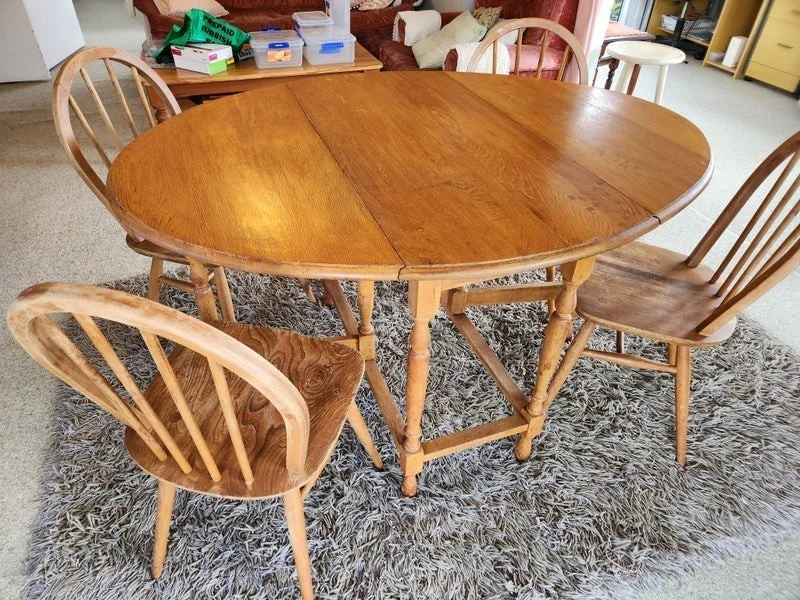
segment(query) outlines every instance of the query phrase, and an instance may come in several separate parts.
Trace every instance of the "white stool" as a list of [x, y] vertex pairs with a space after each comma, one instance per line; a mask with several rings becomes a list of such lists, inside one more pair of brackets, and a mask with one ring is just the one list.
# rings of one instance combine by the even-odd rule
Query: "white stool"
[[659, 65], [659, 73], [654, 100], [655, 104], [661, 104], [668, 66], [683, 62], [686, 58], [684, 52], [671, 46], [642, 41], [618, 41], [607, 45], [606, 53], [624, 64], [622, 72], [615, 86], [615, 90], [625, 92], [628, 88], [634, 65]]

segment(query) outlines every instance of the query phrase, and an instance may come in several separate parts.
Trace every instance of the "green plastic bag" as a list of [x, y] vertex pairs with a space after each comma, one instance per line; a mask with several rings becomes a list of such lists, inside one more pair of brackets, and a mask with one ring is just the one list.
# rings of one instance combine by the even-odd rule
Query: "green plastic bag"
[[183, 26], [174, 25], [166, 37], [163, 45], [156, 55], [158, 59], [169, 55], [169, 48], [173, 45], [185, 45], [193, 43], [210, 43], [227, 45], [231, 46], [234, 53], [239, 52], [244, 44], [250, 39], [250, 35], [222, 20], [200, 9], [193, 8], [185, 13]]

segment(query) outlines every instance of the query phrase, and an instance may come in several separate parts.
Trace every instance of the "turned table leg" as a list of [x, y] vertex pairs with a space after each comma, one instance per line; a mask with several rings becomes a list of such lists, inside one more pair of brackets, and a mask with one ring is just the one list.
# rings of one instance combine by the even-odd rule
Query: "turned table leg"
[[564, 285], [555, 302], [555, 310], [551, 315], [546, 329], [538, 363], [536, 384], [531, 401], [525, 409], [529, 419], [528, 429], [522, 434], [515, 446], [515, 454], [518, 460], [524, 460], [530, 457], [532, 440], [541, 431], [544, 421], [548, 396], [547, 391], [556, 368], [565, 342], [572, 329], [572, 322], [577, 302], [577, 289], [591, 274], [595, 258], [591, 257], [560, 266]]
[[402, 493], [406, 496], [414, 496], [417, 492], [417, 475], [421, 472], [424, 459], [424, 455], [421, 444], [421, 420], [425, 399], [430, 361], [430, 322], [437, 312], [441, 293], [441, 282], [413, 281], [409, 283], [408, 301], [413, 320], [413, 324], [410, 336], [410, 347], [408, 356], [406, 402], [406, 421], [400, 458], [404, 476], [402, 486]]
[[604, 85], [604, 89], [611, 90], [615, 74], [616, 71], [619, 65], [619, 60], [613, 57], [608, 64], [608, 72], [606, 81]]
[[374, 281], [358, 281], [357, 303], [360, 321], [358, 326], [359, 338], [359, 351], [366, 360], [371, 360], [375, 358], [375, 340], [374, 329], [372, 322], [374, 307]]
[[163, 122], [170, 118], [171, 114], [166, 105], [158, 94], [148, 85], [146, 87], [149, 101], [155, 112], [155, 118], [158, 123]]
[[204, 321], [212, 321], [219, 319], [215, 298], [209, 280], [208, 272], [204, 264], [194, 259], [189, 259], [190, 274], [190, 278], [195, 288], [195, 293], [200, 319]]

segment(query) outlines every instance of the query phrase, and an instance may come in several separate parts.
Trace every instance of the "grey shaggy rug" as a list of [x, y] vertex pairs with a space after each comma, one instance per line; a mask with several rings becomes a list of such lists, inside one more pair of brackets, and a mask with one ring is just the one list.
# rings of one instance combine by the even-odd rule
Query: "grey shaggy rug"
[[[800, 529], [800, 362], [788, 349], [768, 339], [756, 325], [744, 319], [731, 341], [719, 347], [695, 352], [687, 469], [679, 469], [673, 461], [672, 385], [669, 376], [621, 368], [582, 359], [553, 406], [542, 434], [535, 440], [531, 459], [520, 464], [513, 456], [512, 440], [503, 440], [429, 463], [421, 476], [418, 498], [402, 498], [396, 455], [369, 388], [363, 385], [357, 400], [387, 465], [377, 472], [347, 426], [332, 459], [306, 503], [307, 526], [316, 593], [321, 598], [485, 599], [620, 598], [631, 590], [741, 552]], [[281, 501], [234, 502], [179, 492], [173, 518], [167, 561], [160, 581], [148, 577], [157, 486], [135, 466], [123, 447], [122, 428], [111, 417], [65, 388], [54, 408], [51, 449], [44, 470], [41, 513], [32, 536], [24, 598], [293, 598], [298, 594]], [[510, 412], [509, 408], [442, 312], [432, 323], [432, 365], [423, 432], [440, 434]], [[295, 281], [231, 272], [231, 285], [240, 320], [326, 336], [342, 333], [331, 309], [310, 305]], [[477, 309], [472, 315], [524, 389], [531, 389], [545, 316], [539, 304]], [[409, 323], [403, 284], [378, 284], [375, 319], [382, 368], [395, 395], [402, 398]], [[152, 376], [138, 339], [114, 327], [108, 334], [123, 346], [126, 359], [141, 380]], [[183, 311], [194, 312], [192, 298], [172, 291], [166, 300]], [[645, 356], [660, 356], [664, 349], [649, 341], [630, 341]], [[117, 283], [119, 289], [144, 294], [144, 277]], [[613, 343], [609, 336], [596, 336], [595, 345]]]

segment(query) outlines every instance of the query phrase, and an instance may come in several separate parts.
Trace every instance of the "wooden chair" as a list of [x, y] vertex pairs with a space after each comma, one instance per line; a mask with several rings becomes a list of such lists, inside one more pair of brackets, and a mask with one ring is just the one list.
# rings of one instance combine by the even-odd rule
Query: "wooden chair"
[[[157, 124], [148, 93], [157, 95], [166, 109], [164, 117], [169, 118], [181, 112], [175, 97], [155, 72], [140, 59], [123, 51], [109, 47], [95, 47], [77, 52], [64, 63], [54, 83], [52, 101], [52, 108], [57, 134], [74, 168], [94, 193], [113, 215], [106, 193], [105, 176], [116, 155], [130, 141]], [[165, 276], [163, 270], [165, 262], [188, 265], [187, 258], [138, 237], [127, 229], [126, 243], [134, 251], [151, 259], [149, 286], [149, 298], [158, 301], [162, 284], [193, 293], [194, 287], [190, 282]], [[223, 267], [210, 266], [207, 279], [214, 284], [223, 316], [227, 320], [235, 320], [235, 313]], [[102, 65], [110, 80], [107, 101], [89, 74], [94, 64]], [[82, 147], [90, 144], [95, 149], [98, 161], [86, 153]], [[83, 146], [79, 141], [73, 126], [74, 118], [83, 134]], [[81, 90], [91, 98], [82, 109], [79, 101]], [[116, 68], [128, 73], [133, 81], [131, 85], [119, 75]], [[308, 282], [300, 281], [312, 302], [314, 297]], [[80, 90], [76, 80], [80, 76], [86, 89]], [[115, 128], [115, 109], [122, 112]], [[133, 89], [133, 97], [125, 97], [129, 87]], [[92, 118], [96, 110], [96, 119]]]
[[[633, 243], [599, 257], [591, 277], [578, 291], [577, 313], [586, 320], [568, 349], [548, 389], [548, 403], [552, 401], [581, 354], [620, 365], [672, 373], [675, 379], [676, 455], [678, 464], [685, 465], [691, 371], [690, 354], [692, 348], [710, 346], [724, 342], [734, 331], [737, 315], [800, 265], [800, 135], [800, 130], [769, 155], [745, 182], [689, 257], [645, 243]], [[745, 208], [755, 211], [740, 235], [728, 249], [718, 268], [712, 269], [700, 263], [714, 246], [722, 242], [721, 237], [734, 219]], [[624, 333], [641, 336], [664, 342], [668, 345], [666, 362], [655, 361], [625, 353]], [[585, 349], [587, 343], [598, 325], [618, 331], [616, 352]]]
[[[577, 66], [581, 85], [589, 83], [589, 72], [584, 50], [581, 44], [571, 32], [556, 22], [540, 18], [512, 19], [491, 30], [477, 47], [467, 67], [468, 72], [475, 71], [481, 58], [490, 47], [492, 48], [492, 73], [497, 73], [498, 52], [501, 46], [500, 38], [515, 31], [517, 32], [513, 74], [520, 75], [523, 53], [534, 49], [537, 63], [535, 77], [541, 78], [546, 60], [555, 60], [559, 66], [556, 79], [560, 81], [564, 79], [566, 69], [572, 57]], [[543, 31], [540, 45], [526, 44], [522, 42], [527, 29], [535, 29]], [[553, 34], [562, 39], [566, 45], [563, 51], [552, 48], [550, 44]]]
[[[538, 18], [523, 18], [510, 20], [492, 30], [477, 47], [468, 66], [466, 71], [475, 71], [484, 53], [492, 46], [492, 72], [497, 73], [497, 56], [500, 38], [512, 32], [517, 31], [515, 50], [514, 74], [519, 75], [525, 32], [529, 29], [542, 29], [541, 45], [537, 49], [538, 59], [535, 75], [538, 79], [541, 76], [546, 55], [551, 55], [555, 52], [550, 46], [551, 37], [556, 34], [567, 45], [557, 58], [559, 65], [557, 80], [562, 81], [572, 56], [579, 71], [580, 84], [588, 85], [589, 73], [585, 54], [581, 44], [571, 32], [561, 25], [550, 20]], [[446, 300], [450, 314], [463, 314], [466, 307], [514, 302], [547, 300], [548, 312], [552, 313], [555, 309], [555, 298], [562, 287], [554, 283], [556, 278], [556, 266], [545, 268], [546, 283], [511, 286], [489, 286], [481, 288], [470, 288], [466, 286], [449, 294]], [[541, 52], [541, 48], [546, 48], [547, 52]]]
[[[162, 573], [176, 488], [214, 496], [248, 500], [282, 496], [303, 599], [313, 595], [302, 502], [330, 457], [347, 417], [378, 467], [381, 461], [353, 399], [364, 373], [364, 361], [358, 352], [342, 345], [289, 332], [222, 321], [209, 324], [152, 301], [121, 292], [79, 284], [47, 283], [28, 287], [9, 308], [7, 318], [11, 332], [26, 351], [45, 368], [120, 420], [126, 427], [125, 442], [130, 455], [141, 468], [158, 479], [158, 500], [152, 568], [154, 579]], [[142, 391], [94, 320], [98, 318], [129, 326], [133, 335], [138, 329], [158, 372], [147, 388]], [[96, 367], [51, 317], [52, 313], [71, 313], [98, 353]], [[110, 370], [127, 395], [122, 395], [100, 372]], [[167, 357], [162, 340], [174, 343], [174, 349]]]

